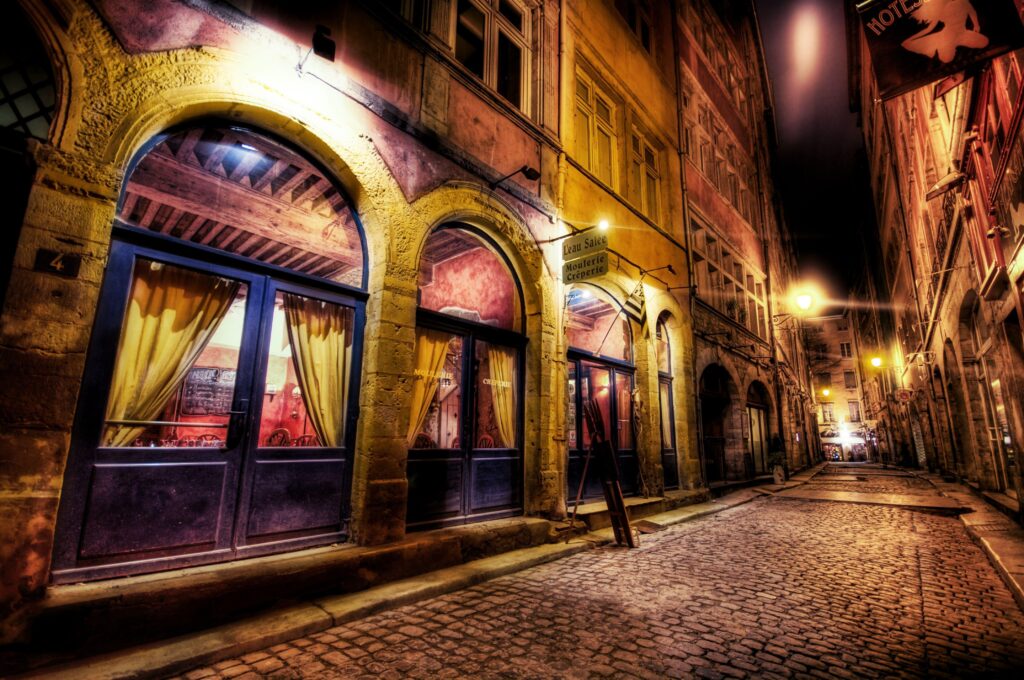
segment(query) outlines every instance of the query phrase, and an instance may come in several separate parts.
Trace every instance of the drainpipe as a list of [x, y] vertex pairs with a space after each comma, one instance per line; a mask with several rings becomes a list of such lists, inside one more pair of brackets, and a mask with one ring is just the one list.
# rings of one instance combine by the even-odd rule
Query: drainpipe
[[697, 450], [700, 473], [699, 486], [707, 486], [707, 476], [703, 443], [702, 419], [697, 368], [696, 335], [694, 331], [696, 285], [693, 279], [694, 263], [693, 258], [691, 224], [686, 175], [686, 166], [685, 151], [683, 147], [684, 131], [683, 116], [684, 118], [683, 85], [681, 65], [680, 34], [679, 21], [680, 17], [678, 0], [671, 0], [674, 69], [676, 84], [677, 157], [679, 166], [683, 219], [684, 242], [687, 260], [687, 293], [691, 330], [691, 360], [690, 364], [694, 405]]

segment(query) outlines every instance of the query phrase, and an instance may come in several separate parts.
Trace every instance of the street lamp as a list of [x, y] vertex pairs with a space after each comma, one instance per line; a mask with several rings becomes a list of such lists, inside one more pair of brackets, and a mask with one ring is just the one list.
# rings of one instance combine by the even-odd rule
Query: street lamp
[[573, 225], [567, 222], [562, 221], [570, 230], [569, 232], [560, 236], [549, 239], [536, 241], [539, 244], [547, 244], [561, 241], [570, 237], [595, 230], [604, 233], [608, 231], [610, 227], [610, 222], [606, 219], [602, 219], [596, 224], [580, 229]]
[[881, 368], [883, 362], [880, 356], [875, 356], [870, 359], [870, 364], [875, 368]]
[[831, 393], [830, 389], [826, 388], [822, 389], [822, 395], [825, 397], [829, 397]]

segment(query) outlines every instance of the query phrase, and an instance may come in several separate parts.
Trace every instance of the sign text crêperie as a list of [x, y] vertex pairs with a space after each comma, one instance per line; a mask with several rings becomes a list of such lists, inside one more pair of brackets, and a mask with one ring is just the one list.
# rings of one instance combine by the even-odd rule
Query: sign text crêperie
[[563, 263], [562, 274], [562, 280], [564, 284], [571, 284], [600, 276], [608, 272], [608, 256], [606, 251], [602, 251], [594, 255], [580, 258]]

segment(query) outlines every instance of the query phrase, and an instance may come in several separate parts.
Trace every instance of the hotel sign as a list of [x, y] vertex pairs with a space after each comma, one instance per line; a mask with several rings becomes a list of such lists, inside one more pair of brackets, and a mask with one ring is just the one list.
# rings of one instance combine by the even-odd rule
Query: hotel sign
[[608, 272], [608, 258], [607, 251], [602, 251], [596, 254], [562, 263], [562, 280], [564, 284], [570, 284], [587, 280], [600, 276]]
[[867, 0], [856, 5], [861, 17], [878, 84], [880, 98], [890, 98], [957, 73], [1024, 45], [1024, 28], [1014, 0]]

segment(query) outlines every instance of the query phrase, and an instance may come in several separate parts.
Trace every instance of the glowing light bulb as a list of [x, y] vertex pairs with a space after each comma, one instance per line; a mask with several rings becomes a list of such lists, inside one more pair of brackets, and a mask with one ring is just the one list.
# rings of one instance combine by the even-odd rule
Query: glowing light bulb
[[822, 391], [822, 395], [826, 397], [830, 396], [830, 389], [826, 388], [825, 387]]
[[606, 231], [608, 230], [610, 225], [609, 224], [608, 220], [600, 220], [598, 224], [598, 229], [601, 231]]
[[796, 301], [797, 307], [802, 310], [806, 311], [810, 309], [814, 303], [814, 299], [812, 295], [808, 293], [802, 293], [797, 296]]
[[871, 358], [870, 362], [873, 367], [877, 368], [881, 367], [882, 363], [882, 359], [881, 358], [876, 356], [876, 357]]

